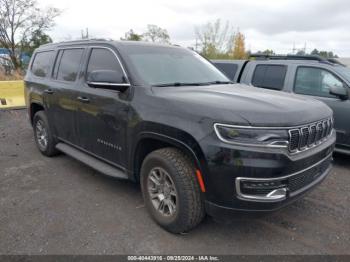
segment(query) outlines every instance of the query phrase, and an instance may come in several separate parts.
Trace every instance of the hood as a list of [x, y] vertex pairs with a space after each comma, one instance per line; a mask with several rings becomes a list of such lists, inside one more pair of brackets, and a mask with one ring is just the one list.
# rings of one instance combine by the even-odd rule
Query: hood
[[320, 101], [289, 93], [258, 88], [237, 84], [231, 85], [190, 86], [176, 87], [153, 87], [152, 90], [155, 96], [161, 97], [168, 100], [169, 107], [178, 105], [178, 108], [187, 108], [191, 113], [210, 118], [217, 122], [221, 121], [225, 123], [258, 126], [293, 126], [306, 124], [320, 120], [331, 116], [332, 112], [330, 108]]

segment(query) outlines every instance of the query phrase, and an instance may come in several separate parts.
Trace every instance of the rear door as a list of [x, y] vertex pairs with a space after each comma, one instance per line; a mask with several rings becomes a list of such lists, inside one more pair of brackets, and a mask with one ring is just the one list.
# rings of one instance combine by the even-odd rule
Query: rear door
[[128, 119], [129, 102], [127, 93], [121, 93], [115, 90], [91, 87], [86, 83], [87, 75], [91, 72], [97, 70], [111, 70], [115, 71], [119, 70], [127, 78], [125, 72], [115, 51], [109, 48], [96, 46], [90, 48], [84, 71], [86, 76], [81, 79], [80, 85], [79, 96], [82, 100], [79, 102], [78, 121], [78, 129], [79, 143], [80, 147], [96, 156], [116, 165], [121, 167], [125, 166], [126, 156], [126, 134]]
[[50, 85], [52, 94], [50, 94], [49, 113], [52, 120], [53, 126], [55, 133], [61, 140], [76, 145], [78, 144], [78, 140], [76, 128], [76, 115], [78, 103], [77, 98], [79, 94], [77, 87], [77, 81], [79, 78], [81, 67], [81, 63], [84, 53], [85, 48], [81, 47], [77, 48], [67, 48], [58, 50], [52, 75], [52, 80]]
[[[51, 96], [52, 92], [50, 91], [51, 87], [50, 84], [50, 80], [49, 80], [55, 53], [55, 50], [47, 50], [43, 51], [39, 51], [34, 54], [33, 62], [31, 64], [30, 71], [25, 78], [26, 90], [31, 90], [31, 97], [26, 97], [26, 102], [28, 106], [29, 101], [34, 102], [42, 103], [44, 106], [46, 111], [48, 111], [50, 104]], [[50, 123], [52, 122], [48, 115]]]
[[350, 100], [342, 100], [329, 93], [330, 87], [336, 85], [344, 88], [349, 89], [346, 83], [334, 73], [327, 69], [313, 66], [298, 66], [296, 70], [294, 85], [294, 92], [297, 94], [307, 95], [322, 101], [328, 105], [334, 111], [335, 127], [337, 134], [337, 144], [350, 147], [350, 127], [349, 123], [350, 105]]

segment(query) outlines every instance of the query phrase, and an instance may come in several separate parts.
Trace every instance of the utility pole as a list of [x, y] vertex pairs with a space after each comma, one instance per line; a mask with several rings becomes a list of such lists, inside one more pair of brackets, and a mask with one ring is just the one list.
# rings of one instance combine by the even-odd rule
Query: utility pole
[[198, 40], [196, 36], [195, 43], [195, 51], [198, 52]]
[[89, 32], [87, 27], [85, 30], [85, 32], [84, 34], [84, 30], [81, 30], [81, 38], [84, 39], [89, 39]]
[[296, 53], [295, 42], [293, 42], [292, 54], [295, 54]]

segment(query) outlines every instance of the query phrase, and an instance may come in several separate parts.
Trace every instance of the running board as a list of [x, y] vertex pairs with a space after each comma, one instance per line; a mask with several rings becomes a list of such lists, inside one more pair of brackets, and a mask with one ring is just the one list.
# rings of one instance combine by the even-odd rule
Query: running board
[[98, 171], [106, 175], [122, 179], [128, 179], [128, 177], [125, 172], [92, 156], [89, 155], [71, 146], [64, 143], [58, 143], [56, 146], [57, 149], [62, 152], [89, 166]]

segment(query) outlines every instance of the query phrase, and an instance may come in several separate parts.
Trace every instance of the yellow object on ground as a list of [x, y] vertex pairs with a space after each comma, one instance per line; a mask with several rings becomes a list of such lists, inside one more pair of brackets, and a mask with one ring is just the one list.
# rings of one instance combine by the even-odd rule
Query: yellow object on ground
[[0, 109], [14, 108], [18, 108], [25, 107], [24, 88], [24, 82], [22, 81], [0, 81]]

